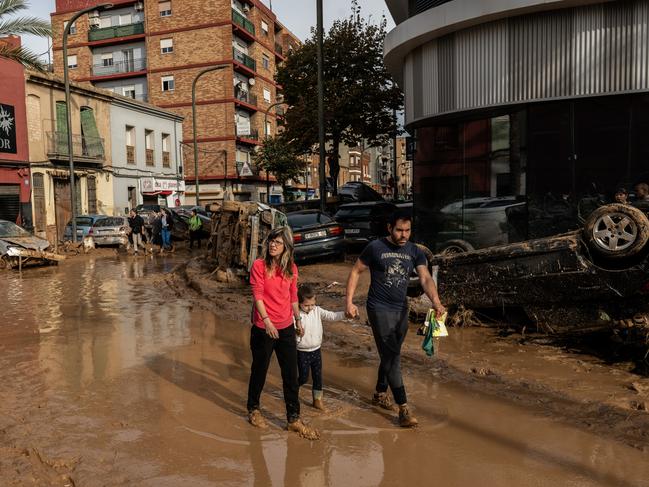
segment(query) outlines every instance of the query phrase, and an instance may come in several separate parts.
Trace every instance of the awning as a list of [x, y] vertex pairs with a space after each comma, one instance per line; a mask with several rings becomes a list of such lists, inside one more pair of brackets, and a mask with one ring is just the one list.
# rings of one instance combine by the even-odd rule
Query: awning
[[163, 196], [169, 196], [173, 194], [173, 192], [171, 191], [166, 190], [164, 191], [144, 192], [142, 192], [143, 195], [152, 196], [160, 195]]

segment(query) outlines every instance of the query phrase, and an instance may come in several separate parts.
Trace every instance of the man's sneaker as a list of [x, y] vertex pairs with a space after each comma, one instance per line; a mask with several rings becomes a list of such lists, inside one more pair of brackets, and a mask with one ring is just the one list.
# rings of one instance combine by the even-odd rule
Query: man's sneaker
[[255, 409], [249, 412], [248, 416], [248, 420], [250, 424], [258, 428], [264, 429], [268, 426], [264, 418], [259, 409]]
[[399, 426], [406, 428], [410, 428], [415, 427], [419, 424], [415, 417], [411, 415], [409, 409], [407, 405], [399, 406]]
[[313, 407], [323, 412], [325, 412], [327, 411], [323, 403], [323, 400], [319, 398], [313, 400]]
[[287, 427], [288, 431], [292, 431], [298, 433], [302, 437], [306, 439], [313, 440], [317, 440], [321, 437], [319, 431], [311, 426], [305, 424], [300, 418], [296, 420], [288, 423]]
[[387, 410], [391, 411], [395, 410], [391, 399], [387, 392], [376, 392], [373, 396], [372, 400], [372, 404], [380, 407]]

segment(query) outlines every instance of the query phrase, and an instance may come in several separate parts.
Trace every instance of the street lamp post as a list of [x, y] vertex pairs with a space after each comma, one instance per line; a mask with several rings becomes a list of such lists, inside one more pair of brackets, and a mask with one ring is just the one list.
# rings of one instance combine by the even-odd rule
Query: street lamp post
[[325, 136], [324, 113], [324, 78], [323, 74], [324, 64], [323, 39], [323, 0], [317, 0], [317, 75], [318, 97], [318, 115], [319, 137], [319, 168], [320, 208], [323, 213], [326, 211], [326, 183], [325, 160]]
[[[271, 109], [275, 107], [286, 103], [284, 101], [280, 101], [272, 104], [265, 110], [264, 123], [264, 129], [263, 127], [265, 138], [269, 137], [270, 134], [267, 134], [268, 115]], [[267, 199], [266, 203], [270, 204], [270, 187], [269, 172], [270, 171], [266, 170], [266, 177], [267, 195]]]
[[[196, 84], [200, 77], [207, 73], [224, 69], [228, 66], [225, 65], [220, 65], [205, 69], [198, 73], [194, 79], [192, 85], [192, 114], [193, 136], [194, 161], [195, 183], [195, 196], [196, 206], [200, 206], [199, 195], [199, 184], [198, 161], [197, 131], [196, 124]], [[224, 181], [227, 181], [227, 174], [225, 174]]]
[[67, 137], [70, 177], [71, 224], [72, 237], [74, 242], [77, 242], [76, 225], [76, 191], [74, 173], [74, 164], [71, 113], [70, 86], [67, 57], [67, 42], [71, 27], [78, 18], [83, 15], [92, 11], [106, 9], [114, 7], [112, 3], [106, 3], [87, 8], [78, 12], [68, 20], [63, 33], [63, 64], [65, 92], [66, 117]]

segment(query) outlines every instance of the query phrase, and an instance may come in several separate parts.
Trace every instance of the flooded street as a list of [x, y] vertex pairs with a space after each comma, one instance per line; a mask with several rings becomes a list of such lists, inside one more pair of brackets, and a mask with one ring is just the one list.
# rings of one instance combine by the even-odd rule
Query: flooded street
[[355, 352], [335, 353], [323, 346], [326, 415], [309, 407], [310, 387], [301, 389], [303, 417], [322, 430], [322, 440], [312, 443], [285, 432], [279, 368], [273, 364], [262, 399], [262, 407], [272, 426], [268, 431], [255, 430], [246, 422], [245, 405], [250, 357], [248, 346], [249, 330], [245, 314], [237, 321], [226, 319], [193, 303], [190, 297], [173, 293], [164, 280], [180, 259], [108, 257], [70, 259], [59, 266], [0, 274], [0, 296], [4, 305], [0, 333], [0, 485], [85, 486], [362, 486], [432, 485], [457, 486], [583, 486], [637, 487], [649, 485], [649, 465], [647, 453], [564, 423], [546, 414], [436, 379], [435, 370], [405, 369], [405, 384], [421, 426], [415, 430], [399, 430], [394, 417], [369, 405], [375, 379], [376, 360]]

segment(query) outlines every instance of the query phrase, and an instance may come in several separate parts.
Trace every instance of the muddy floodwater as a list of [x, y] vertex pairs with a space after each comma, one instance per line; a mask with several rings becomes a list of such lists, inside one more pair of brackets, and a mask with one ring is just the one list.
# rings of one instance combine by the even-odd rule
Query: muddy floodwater
[[375, 379], [376, 360], [356, 353], [324, 351], [325, 400], [330, 412], [318, 415], [309, 405], [310, 389], [301, 390], [303, 417], [322, 430], [322, 440], [312, 443], [285, 432], [278, 366], [272, 366], [261, 404], [272, 426], [266, 431], [253, 430], [244, 419], [250, 355], [248, 347], [249, 327], [244, 313], [239, 320], [225, 319], [171, 290], [164, 280], [180, 259], [107, 257], [70, 259], [59, 266], [0, 274], [0, 485], [5, 486], [274, 486], [598, 486], [625, 487], [649, 485], [648, 454], [528, 408], [437, 379], [434, 372], [406, 370], [405, 379], [410, 401], [421, 425], [417, 430], [399, 430], [393, 416], [373, 408], [369, 402]]

